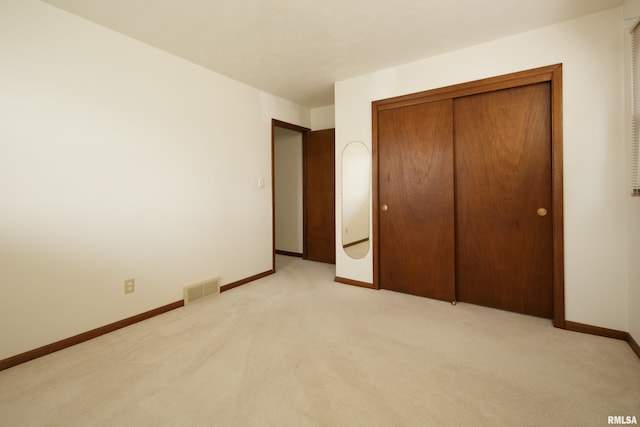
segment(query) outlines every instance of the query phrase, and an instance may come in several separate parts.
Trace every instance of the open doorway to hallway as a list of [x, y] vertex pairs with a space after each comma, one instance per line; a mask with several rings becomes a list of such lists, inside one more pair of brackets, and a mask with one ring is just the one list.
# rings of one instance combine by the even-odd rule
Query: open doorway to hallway
[[273, 266], [275, 271], [275, 253], [289, 255], [320, 262], [335, 263], [335, 129], [312, 131], [306, 128], [273, 119], [272, 124], [272, 171], [273, 193]]

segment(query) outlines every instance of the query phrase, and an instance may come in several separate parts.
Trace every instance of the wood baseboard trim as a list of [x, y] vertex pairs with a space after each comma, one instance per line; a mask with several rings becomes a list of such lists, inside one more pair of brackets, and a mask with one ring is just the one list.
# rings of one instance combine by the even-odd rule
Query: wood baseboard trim
[[373, 289], [377, 289], [374, 284], [370, 283], [353, 280], [336, 276], [334, 280], [336, 282], [344, 284]]
[[281, 255], [296, 257], [298, 257], [302, 258], [303, 256], [303, 254], [301, 253], [278, 250], [275, 250], [275, 253]]
[[628, 334], [628, 342], [631, 347], [638, 357], [639, 359], [640, 357], [640, 346], [636, 340], [635, 340], [631, 334]]
[[632, 349], [636, 355], [640, 358], [640, 346], [628, 332], [579, 323], [577, 322], [565, 321], [565, 328], [566, 330], [594, 335], [626, 341]]
[[627, 332], [611, 329], [575, 322], [569, 321], [565, 321], [565, 329], [576, 332], [584, 333], [627, 341]]
[[44, 346], [1, 360], [0, 361], [0, 371], [4, 370], [26, 362], [58, 351], [89, 340], [150, 318], [164, 313], [184, 306], [184, 300], [180, 300], [152, 310], [100, 327]]
[[[89, 340], [125, 327], [164, 313], [184, 306], [184, 300], [180, 300], [161, 307], [100, 327], [44, 346], [10, 357], [0, 361], [0, 371], [2, 371], [23, 363], [72, 346]], [[275, 272], [270, 270], [230, 284], [221, 287], [220, 290], [222, 292], [269, 275]]]
[[259, 279], [270, 275], [276, 272], [273, 270], [269, 270], [255, 275], [238, 281], [225, 285], [220, 288], [220, 292], [223, 292], [245, 284]]

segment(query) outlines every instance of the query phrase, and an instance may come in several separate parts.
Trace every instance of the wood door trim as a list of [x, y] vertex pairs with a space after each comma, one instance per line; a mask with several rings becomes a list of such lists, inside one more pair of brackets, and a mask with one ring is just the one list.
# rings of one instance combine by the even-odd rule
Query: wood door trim
[[444, 99], [455, 98], [483, 93], [520, 86], [544, 82], [552, 81], [554, 73], [561, 64], [554, 65], [483, 79], [439, 88], [411, 94], [374, 101], [379, 111], [435, 101]]
[[300, 132], [300, 133], [304, 133], [309, 131], [312, 129], [289, 123], [275, 119], [272, 119], [272, 128], [274, 127], [278, 127], [287, 129]]
[[379, 168], [378, 145], [378, 111], [450, 98], [454, 98], [543, 82], [551, 82], [551, 118], [552, 190], [553, 254], [553, 287], [554, 309], [553, 325], [559, 328], [565, 328], [564, 265], [563, 212], [563, 161], [562, 64], [547, 66], [435, 89], [407, 95], [372, 101], [372, 166], [373, 192], [372, 196], [373, 210], [373, 284], [375, 289], [380, 289], [379, 276]]
[[562, 80], [562, 65], [558, 64], [554, 68], [550, 79], [551, 89], [551, 119], [552, 135], [551, 148], [552, 160], [551, 164], [552, 172], [552, 211], [553, 233], [553, 262], [554, 326], [565, 329], [564, 263], [564, 246], [563, 179], [563, 118], [562, 95], [563, 91]]
[[372, 162], [372, 233], [370, 247], [372, 251], [373, 273], [373, 289], [380, 289], [379, 272], [379, 205], [379, 167], [378, 144], [378, 100], [372, 103], [372, 146], [371, 148]]
[[[310, 131], [311, 129], [282, 121], [272, 118], [271, 125], [271, 192], [272, 196], [271, 200], [272, 208], [272, 271], [275, 271], [276, 266], [276, 262], [275, 258], [276, 254], [275, 239], [275, 127], [283, 128], [299, 132], [302, 134], [302, 140], [303, 154], [306, 147], [306, 133]], [[306, 240], [304, 236], [306, 236], [306, 214], [304, 190], [303, 192], [303, 257], [306, 253]], [[306, 180], [305, 169], [305, 163], [303, 160], [303, 189]]]
[[308, 257], [308, 222], [307, 199], [307, 191], [306, 184], [308, 181], [308, 168], [307, 164], [308, 150], [307, 134], [310, 130], [302, 133], [302, 178], [303, 182], [302, 187], [302, 208], [303, 222], [302, 226], [303, 240], [303, 245], [302, 258], [306, 260]]

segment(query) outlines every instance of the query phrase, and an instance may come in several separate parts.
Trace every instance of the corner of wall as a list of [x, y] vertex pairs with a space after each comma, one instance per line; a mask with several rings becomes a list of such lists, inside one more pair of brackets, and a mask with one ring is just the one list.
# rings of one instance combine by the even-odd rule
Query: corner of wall
[[327, 105], [329, 106], [319, 107], [311, 109], [311, 130], [320, 130], [334, 128], [335, 126], [335, 105]]

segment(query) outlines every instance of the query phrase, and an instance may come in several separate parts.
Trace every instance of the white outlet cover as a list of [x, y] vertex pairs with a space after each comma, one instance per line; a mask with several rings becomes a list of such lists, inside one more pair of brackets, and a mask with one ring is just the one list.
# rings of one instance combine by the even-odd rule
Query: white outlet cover
[[135, 279], [129, 279], [124, 281], [124, 290], [125, 294], [132, 293], [135, 291]]

